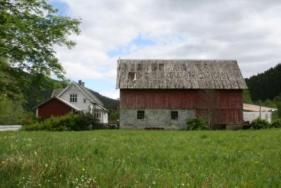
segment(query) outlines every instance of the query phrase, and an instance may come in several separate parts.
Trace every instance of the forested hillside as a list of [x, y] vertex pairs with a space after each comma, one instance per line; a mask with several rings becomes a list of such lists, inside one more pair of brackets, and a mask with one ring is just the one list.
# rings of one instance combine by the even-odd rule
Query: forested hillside
[[260, 101], [271, 100], [279, 98], [281, 93], [281, 64], [278, 65], [264, 72], [251, 77], [248, 79], [246, 79], [247, 84], [250, 92], [251, 97], [253, 101]]

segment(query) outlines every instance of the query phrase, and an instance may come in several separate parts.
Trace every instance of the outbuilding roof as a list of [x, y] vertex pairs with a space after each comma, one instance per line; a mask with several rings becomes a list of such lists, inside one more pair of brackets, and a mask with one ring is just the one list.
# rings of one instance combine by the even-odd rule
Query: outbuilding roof
[[270, 112], [277, 111], [277, 109], [275, 108], [268, 107], [262, 106], [251, 104], [244, 103], [243, 105], [243, 109], [244, 111], [253, 112]]
[[50, 98], [36, 106], [35, 108], [37, 108], [44, 105], [52, 100], [57, 100], [63, 103], [68, 106], [77, 111], [81, 111], [81, 110], [69, 102], [60, 98], [56, 97], [52, 97]]
[[117, 88], [125, 89], [246, 89], [247, 86], [243, 78], [237, 62], [236, 60], [183, 60], [161, 59], [118, 59], [117, 78]]

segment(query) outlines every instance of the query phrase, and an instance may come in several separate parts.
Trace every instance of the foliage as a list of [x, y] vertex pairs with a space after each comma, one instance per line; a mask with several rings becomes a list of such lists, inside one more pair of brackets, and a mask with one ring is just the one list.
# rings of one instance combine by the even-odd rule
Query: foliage
[[24, 111], [19, 102], [10, 99], [5, 95], [0, 95], [0, 125], [4, 125], [19, 124], [24, 117], [25, 115]]
[[83, 130], [100, 129], [104, 127], [103, 126], [97, 122], [93, 115], [81, 113], [82, 114], [73, 114], [71, 113], [61, 117], [52, 117], [45, 120], [35, 122], [35, 123], [30, 125], [26, 125], [24, 129], [27, 130], [39, 130], [58, 131], [67, 131], [72, 130], [76, 131]]
[[263, 101], [270, 99], [272, 100], [277, 96], [281, 94], [281, 86], [280, 88], [281, 82], [281, 64], [278, 64], [278, 65], [260, 74], [253, 76], [248, 79], [246, 79], [247, 84], [250, 91], [251, 97], [254, 101], [262, 100]]
[[243, 90], [243, 102], [245, 103], [252, 104], [253, 102], [251, 98], [251, 95], [249, 90]]
[[174, 131], [115, 130], [108, 130], [73, 132], [22, 131], [18, 132], [0, 132], [0, 187], [281, 187], [281, 170], [280, 172], [281, 160], [280, 156], [281, 150], [281, 129], [269, 130], [254, 131], [194, 131], [190, 132]]
[[119, 117], [119, 109], [118, 111], [116, 110], [109, 110], [109, 122], [114, 123], [118, 123]]
[[281, 119], [280, 119], [273, 121], [273, 123], [271, 125], [272, 128], [281, 128]]
[[193, 118], [195, 119], [191, 119], [187, 120], [187, 125], [186, 129], [189, 130], [205, 130], [209, 129], [207, 120], [203, 118]]
[[79, 20], [73, 19], [59, 15], [57, 10], [50, 5], [47, 0], [18, 0], [14, 1], [8, 0], [0, 0], [0, 57], [8, 59], [10, 64], [25, 70], [31, 73], [41, 74], [49, 76], [53, 73], [60, 78], [63, 77], [63, 68], [59, 63], [54, 50], [54, 45], [65, 45], [70, 48], [75, 43], [66, 37], [74, 33], [79, 34], [78, 24], [79, 26]]
[[1, 58], [0, 59], [0, 95], [4, 95], [8, 97], [9, 99], [23, 102], [24, 101], [24, 97], [21, 91], [21, 88], [20, 88], [22, 80], [17, 77], [17, 69], [15, 69], [11, 68], [5, 59]]
[[277, 110], [278, 108], [277, 113], [278, 117], [281, 118], [281, 101], [278, 101], [277, 106]]
[[258, 119], [254, 120], [254, 121], [250, 123], [250, 127], [254, 129], [263, 129], [270, 128], [271, 126], [271, 125], [268, 121], [260, 119]]

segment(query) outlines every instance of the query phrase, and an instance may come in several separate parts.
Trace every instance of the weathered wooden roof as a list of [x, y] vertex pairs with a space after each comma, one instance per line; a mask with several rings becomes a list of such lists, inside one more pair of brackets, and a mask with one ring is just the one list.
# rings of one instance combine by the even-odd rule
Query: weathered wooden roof
[[117, 88], [123, 89], [127, 88], [128, 89], [246, 89], [247, 87], [236, 60], [174, 60], [152, 59], [143, 60], [129, 59], [118, 59], [117, 82]]

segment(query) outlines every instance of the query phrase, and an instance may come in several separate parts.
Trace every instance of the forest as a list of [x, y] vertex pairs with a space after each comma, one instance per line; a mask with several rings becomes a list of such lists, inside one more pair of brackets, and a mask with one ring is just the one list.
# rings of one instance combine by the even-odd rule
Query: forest
[[279, 64], [267, 70], [262, 73], [260, 73], [249, 78], [245, 79], [248, 87], [248, 91], [250, 96], [251, 101], [256, 104], [261, 104], [267, 106], [273, 107], [277, 107], [280, 106], [281, 100], [281, 64]]

